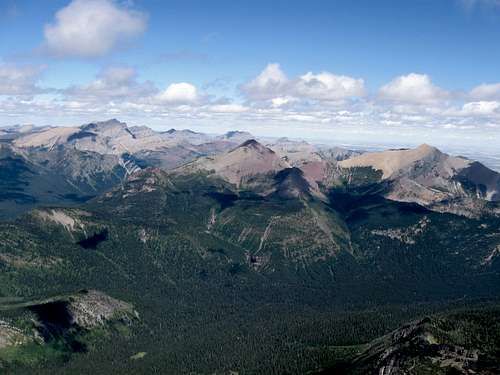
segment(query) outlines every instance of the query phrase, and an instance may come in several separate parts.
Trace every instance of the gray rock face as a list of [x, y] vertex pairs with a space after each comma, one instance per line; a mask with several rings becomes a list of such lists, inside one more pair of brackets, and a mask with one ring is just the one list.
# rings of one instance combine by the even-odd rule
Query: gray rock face
[[133, 318], [139, 315], [135, 312], [132, 305], [122, 301], [113, 298], [99, 291], [91, 290], [91, 291], [80, 293], [70, 297], [69, 301], [68, 310], [73, 318], [73, 322], [79, 326], [87, 328], [103, 325], [112, 320], [124, 320], [128, 321]]
[[2, 349], [11, 346], [21, 345], [29, 341], [27, 336], [19, 329], [15, 327], [4, 321], [0, 320], [0, 349]]
[[[50, 345], [54, 342], [59, 342], [59, 344], [75, 342], [70, 338], [77, 340], [77, 336], [83, 329], [87, 332], [98, 327], [104, 329], [114, 321], [129, 326], [140, 317], [131, 304], [115, 299], [100, 291], [91, 290], [75, 293], [70, 295], [43, 300], [3, 306], [4, 310], [9, 308], [18, 312], [19, 316], [9, 315], [9, 321], [0, 320], [0, 350], [12, 346], [19, 346], [18, 350], [22, 352], [24, 344], [35, 343], [39, 345]], [[4, 358], [0, 358], [0, 369]]]
[[475, 369], [481, 352], [477, 349], [467, 349], [459, 345], [454, 345], [440, 335], [439, 329], [435, 327], [430, 318], [408, 324], [386, 336], [371, 343], [365, 351], [355, 360], [355, 365], [371, 373], [383, 375], [397, 375], [416, 374], [425, 369], [424, 373], [434, 373], [431, 369], [442, 371], [452, 371], [457, 374], [471, 374], [476, 373]]

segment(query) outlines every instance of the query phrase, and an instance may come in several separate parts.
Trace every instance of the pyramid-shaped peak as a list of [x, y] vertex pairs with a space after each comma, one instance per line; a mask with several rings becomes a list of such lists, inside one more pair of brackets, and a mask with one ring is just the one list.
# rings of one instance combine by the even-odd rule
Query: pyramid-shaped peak
[[264, 153], [275, 154], [275, 152], [269, 148], [260, 143], [254, 139], [250, 139], [245, 141], [237, 147], [230, 152], [232, 152], [240, 150], [253, 150], [258, 152], [259, 153]]
[[242, 143], [239, 147], [260, 147], [258, 146], [265, 147], [259, 143], [259, 142], [254, 139], [250, 139]]
[[440, 150], [435, 147], [425, 143], [423, 143], [417, 147], [417, 151], [418, 150], [428, 153], [432, 153], [439, 152], [440, 154]]

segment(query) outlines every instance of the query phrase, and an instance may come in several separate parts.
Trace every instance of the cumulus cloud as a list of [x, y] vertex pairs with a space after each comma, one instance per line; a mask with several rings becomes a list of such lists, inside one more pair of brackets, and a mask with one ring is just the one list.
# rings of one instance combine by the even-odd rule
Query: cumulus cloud
[[271, 99], [271, 106], [274, 108], [278, 108], [283, 107], [296, 101], [297, 101], [297, 99], [289, 96], [285, 97], [276, 97]]
[[284, 72], [281, 69], [280, 65], [276, 63], [272, 63], [267, 65], [263, 71], [259, 75], [249, 82], [241, 86], [241, 89], [244, 94], [251, 99], [258, 100], [262, 100], [271, 99], [280, 95], [285, 90], [288, 83], [288, 79]]
[[488, 84], [484, 83], [476, 87], [471, 90], [470, 95], [473, 99], [479, 100], [498, 99], [500, 100], [500, 83]]
[[158, 99], [163, 102], [169, 103], [180, 104], [193, 103], [199, 100], [199, 97], [197, 89], [194, 85], [184, 82], [179, 83], [173, 83], [168, 86], [165, 90], [158, 95]]
[[111, 0], [73, 0], [71, 3], [57, 12], [53, 23], [45, 25], [44, 31], [45, 41], [45, 46], [51, 54], [61, 57], [81, 57], [88, 58], [102, 56], [118, 46], [121, 42], [125, 42], [143, 33], [146, 28], [147, 19], [145, 14], [119, 5]]
[[[153, 82], [141, 80], [136, 70], [128, 66], [110, 66], [99, 72], [95, 78], [86, 84], [74, 85], [62, 90], [53, 90], [40, 87], [38, 80], [39, 69], [35, 67], [17, 67], [0, 63], [0, 118], [15, 122], [29, 121], [54, 123], [54, 118], [78, 119], [118, 117], [122, 119], [144, 123], [164, 125], [167, 120], [173, 125], [176, 121], [183, 121], [186, 127], [192, 126], [194, 119], [198, 123], [232, 127], [244, 123], [263, 132], [270, 128], [280, 136], [283, 127], [300, 129], [309, 137], [314, 130], [318, 135], [329, 129], [350, 134], [356, 141], [359, 134], [374, 137], [385, 135], [429, 131], [442, 134], [439, 130], [448, 129], [447, 133], [454, 132], [483, 132], [488, 128], [490, 132], [499, 132], [500, 101], [497, 97], [498, 84], [482, 84], [463, 96], [453, 95], [434, 85], [427, 75], [413, 73], [406, 76], [396, 77], [378, 91], [379, 95], [367, 95], [363, 79], [323, 72], [317, 73], [310, 72], [294, 77], [287, 77], [278, 64], [269, 64], [258, 76], [239, 88], [247, 101], [242, 101], [217, 95], [210, 95], [210, 90], [221, 91], [204, 85], [202, 91], [190, 82], [173, 82], [160, 90]], [[51, 95], [42, 95], [48, 90]]]
[[364, 79], [358, 79], [342, 75], [338, 75], [328, 72], [323, 72], [316, 74], [309, 72], [299, 77], [290, 80], [281, 69], [279, 64], [274, 63], [268, 65], [257, 77], [240, 87], [243, 94], [250, 100], [269, 100], [273, 107], [279, 107], [293, 101], [297, 102], [301, 99], [307, 100], [324, 101], [336, 101], [354, 97], [360, 97], [365, 95]]
[[328, 72], [324, 72], [317, 74], [309, 72], [301, 77], [295, 82], [295, 91], [297, 96], [302, 97], [319, 100], [339, 100], [351, 97], [359, 97], [365, 95], [364, 83], [363, 79], [357, 79], [342, 75], [335, 75]]
[[477, 102], [472, 102], [464, 104], [462, 108], [462, 113], [465, 115], [475, 115], [486, 116], [495, 114], [500, 112], [500, 102], [492, 101], [481, 101]]
[[0, 64], [0, 95], [19, 96], [29, 96], [42, 92], [41, 88], [36, 85], [40, 77], [43, 67], [38, 66], [17, 66], [10, 64]]
[[424, 74], [411, 73], [410, 74], [397, 77], [387, 84], [381, 87], [379, 91], [380, 98], [394, 102], [414, 104], [435, 104], [449, 97], [449, 93], [433, 84], [429, 76]]

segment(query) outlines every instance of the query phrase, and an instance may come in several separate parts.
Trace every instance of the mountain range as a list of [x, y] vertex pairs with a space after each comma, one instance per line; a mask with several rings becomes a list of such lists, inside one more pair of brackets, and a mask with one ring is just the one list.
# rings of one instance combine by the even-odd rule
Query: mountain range
[[62, 373], [147, 373], [153, 368], [162, 373], [223, 373], [279, 374], [292, 373], [400, 374], [499, 373], [494, 361], [500, 350], [498, 336], [485, 334], [498, 328], [498, 299], [500, 295], [500, 175], [477, 162], [445, 154], [430, 145], [372, 153], [320, 146], [283, 138], [267, 140], [236, 131], [220, 136], [177, 130], [158, 132], [145, 127], [129, 127], [115, 119], [71, 128], [19, 128], [3, 130], [0, 165], [0, 366], [13, 372]]
[[[284, 138], [261, 144], [248, 132], [231, 131], [221, 136], [212, 136], [187, 130], [171, 130], [158, 132], [143, 126], [129, 126], [114, 119], [75, 127], [29, 127], [7, 128], [0, 146], [4, 190], [1, 204], [5, 210], [22, 212], [36, 204], [71, 204], [80, 202], [102, 193], [135, 171], [149, 167], [158, 167], [167, 171], [180, 167], [185, 170], [212, 170], [219, 176], [236, 185], [255, 184], [263, 191], [264, 187], [259, 177], [293, 167], [300, 169], [313, 190], [319, 191], [319, 185], [326, 189], [342, 186], [377, 184], [382, 189], [379, 193], [392, 200], [417, 203], [438, 211], [458, 213], [464, 215], [479, 215], [486, 210], [497, 208], [487, 203], [500, 201], [500, 175], [481, 164], [461, 157], [448, 156], [432, 146], [422, 145], [415, 149], [360, 153], [339, 148], [326, 148]], [[358, 174], [363, 175], [366, 182], [356, 181]]]

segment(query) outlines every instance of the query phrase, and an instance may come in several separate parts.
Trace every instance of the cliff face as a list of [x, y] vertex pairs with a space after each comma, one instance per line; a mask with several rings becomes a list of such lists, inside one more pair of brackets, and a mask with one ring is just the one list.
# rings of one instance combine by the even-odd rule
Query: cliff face
[[91, 290], [43, 300], [22, 302], [17, 301], [0, 305], [0, 316], [5, 315], [0, 321], [0, 369], [26, 364], [31, 364], [51, 358], [66, 357], [72, 353], [88, 351], [94, 337], [105, 335], [118, 325], [125, 327], [131, 326], [140, 317], [131, 304], [113, 298], [99, 291]]

